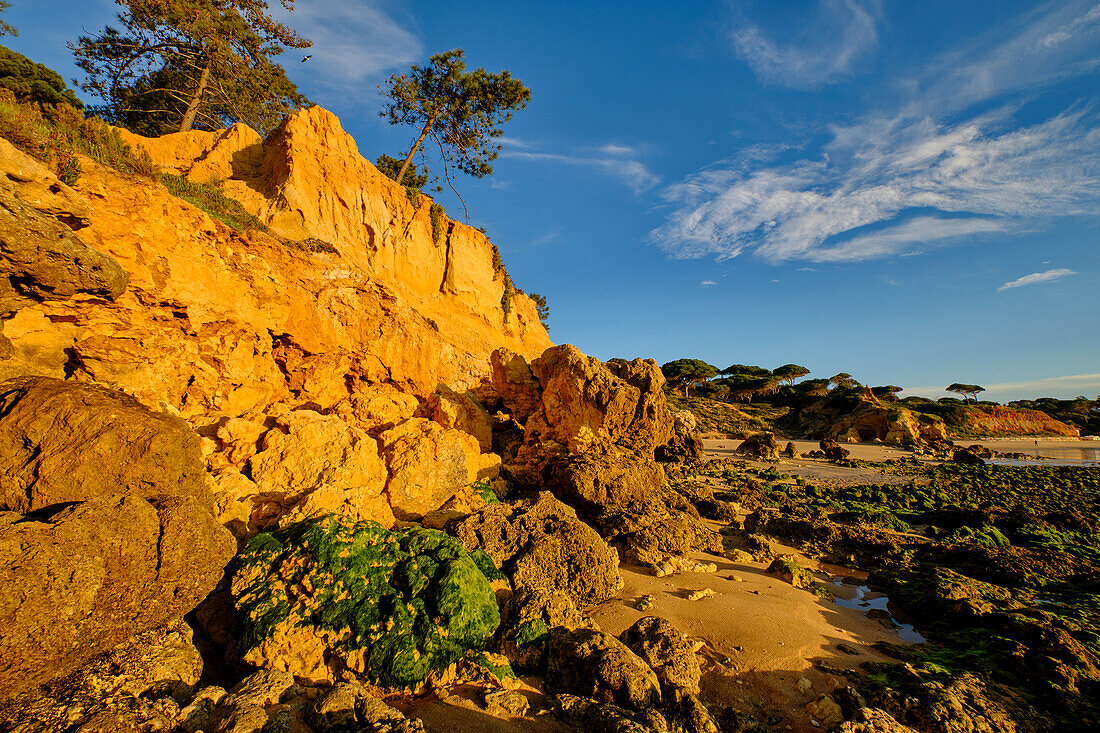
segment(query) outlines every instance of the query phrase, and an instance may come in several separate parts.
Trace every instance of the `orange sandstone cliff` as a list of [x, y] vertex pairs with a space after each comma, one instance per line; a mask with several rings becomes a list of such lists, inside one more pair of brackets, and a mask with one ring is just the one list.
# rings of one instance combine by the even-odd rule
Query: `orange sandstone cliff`
[[51, 284], [5, 308], [0, 379], [32, 375], [93, 382], [129, 393], [154, 410], [183, 417], [203, 438], [208, 474], [222, 520], [240, 528], [328, 510], [383, 522], [420, 516], [458, 495], [475, 480], [493, 477], [501, 459], [489, 452], [489, 416], [465, 394], [489, 379], [491, 352], [503, 347], [531, 361], [552, 345], [531, 300], [518, 291], [504, 310], [506, 279], [493, 246], [481, 232], [449, 219], [426, 196], [412, 197], [364, 159], [335, 116], [319, 107], [296, 112], [265, 140], [243, 125], [216, 132], [190, 132], [148, 140], [123, 132], [131, 147], [146, 150], [162, 169], [203, 183], [214, 179], [271, 229], [242, 234], [171, 194], [159, 182], [124, 175], [82, 157], [83, 174], [71, 190], [38, 163], [5, 143], [0, 155], [14, 210], [45, 217], [71, 249], [61, 255], [83, 280], [61, 293]]

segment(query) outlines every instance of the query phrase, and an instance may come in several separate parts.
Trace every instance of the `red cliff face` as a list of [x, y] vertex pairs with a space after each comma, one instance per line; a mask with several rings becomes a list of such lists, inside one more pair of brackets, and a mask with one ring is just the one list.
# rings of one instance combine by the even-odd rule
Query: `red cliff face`
[[1040, 411], [1023, 409], [1015, 409], [998, 406], [977, 406], [965, 409], [964, 421], [960, 424], [951, 426], [953, 430], [960, 429], [968, 433], [976, 433], [994, 435], [1052, 435], [1072, 437], [1078, 436], [1078, 430]]

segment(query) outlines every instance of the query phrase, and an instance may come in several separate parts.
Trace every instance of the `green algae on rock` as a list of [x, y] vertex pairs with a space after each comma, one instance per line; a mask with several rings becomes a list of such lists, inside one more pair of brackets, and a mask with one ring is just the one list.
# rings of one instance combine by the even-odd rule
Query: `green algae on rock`
[[304, 679], [333, 681], [350, 675], [385, 689], [415, 688], [471, 651], [485, 645], [501, 623], [495, 595], [479, 562], [456, 540], [439, 531], [417, 528], [387, 530], [375, 522], [353, 522], [337, 515], [310, 520], [252, 538], [239, 557], [231, 588], [244, 630], [239, 642], [246, 661], [261, 666], [287, 670]]

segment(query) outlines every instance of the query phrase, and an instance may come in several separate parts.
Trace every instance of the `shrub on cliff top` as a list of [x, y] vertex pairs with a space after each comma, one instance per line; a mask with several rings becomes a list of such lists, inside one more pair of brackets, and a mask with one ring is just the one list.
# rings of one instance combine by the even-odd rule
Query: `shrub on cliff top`
[[18, 101], [51, 105], [66, 104], [78, 109], [83, 109], [83, 104], [66, 85], [60, 74], [44, 65], [37, 63], [25, 56], [4, 46], [0, 46], [0, 87], [7, 88]]
[[482, 567], [487, 559], [469, 554], [457, 540], [441, 532], [419, 528], [387, 530], [375, 522], [355, 522], [331, 515], [253, 537], [241, 555], [231, 586], [243, 624], [242, 651], [252, 650], [279, 631], [311, 627], [325, 633], [329, 652], [378, 686], [396, 689], [414, 687], [488, 641], [501, 621], [494, 593]]

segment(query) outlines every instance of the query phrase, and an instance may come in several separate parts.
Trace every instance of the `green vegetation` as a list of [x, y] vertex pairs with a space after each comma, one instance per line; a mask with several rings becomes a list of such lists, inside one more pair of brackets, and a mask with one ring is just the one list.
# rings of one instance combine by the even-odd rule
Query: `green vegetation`
[[[214, 218], [241, 232], [255, 229], [267, 232], [267, 227], [248, 211], [236, 200], [225, 195], [220, 186], [213, 183], [202, 184], [171, 174], [164, 173], [159, 178], [170, 193], [201, 209]], [[321, 251], [335, 251], [335, 247], [329, 244], [331, 250], [322, 247]]]
[[[193, 129], [217, 129], [241, 121], [264, 133], [272, 129], [287, 112], [308, 103], [272, 58], [287, 48], [305, 48], [312, 44], [272, 16], [266, 0], [236, 0], [230, 4], [217, 0], [117, 0], [123, 9], [118, 17], [122, 30], [107, 26], [94, 36], [83, 36], [69, 45], [86, 77], [80, 87], [105, 102], [94, 111], [111, 121], [148, 136]], [[281, 0], [281, 6], [291, 11], [294, 0]]]
[[549, 316], [550, 312], [546, 297], [536, 293], [531, 293], [527, 296], [532, 300], [535, 305], [537, 315], [544, 328], [549, 329]]
[[[392, 124], [412, 126], [420, 130], [419, 136], [407, 154], [395, 180], [402, 183], [414, 156], [429, 135], [438, 145], [444, 164], [444, 175], [448, 177], [452, 167], [474, 177], [483, 177], [492, 173], [491, 163], [498, 157], [500, 146], [490, 142], [504, 133], [498, 126], [511, 119], [512, 112], [525, 107], [530, 98], [530, 91], [507, 71], [491, 74], [480, 68], [472, 72], [465, 72], [464, 53], [460, 48], [431, 56], [428, 66], [412, 66], [408, 75], [393, 75], [386, 82], [381, 92], [390, 102], [380, 114]], [[449, 150], [454, 159], [446, 157]]]
[[444, 210], [443, 206], [433, 201], [430, 207], [429, 213], [433, 239], [437, 244], [441, 242], [444, 234], [446, 233], [446, 223]]
[[689, 389], [692, 384], [703, 382], [715, 376], [718, 372], [718, 368], [699, 359], [682, 358], [665, 363], [661, 367], [662, 373], [670, 383], [684, 386], [684, 397], [689, 396]]
[[[332, 651], [340, 655], [362, 654], [365, 674], [373, 684], [394, 689], [412, 687], [488, 642], [501, 621], [493, 591], [476, 558], [464, 550], [458, 541], [441, 532], [419, 528], [388, 530], [373, 522], [356, 523], [332, 515], [253, 537], [240, 555], [232, 584], [243, 626], [242, 649], [252, 649], [286, 625], [336, 632], [329, 637]], [[298, 588], [311, 589], [299, 595]]]
[[[420, 192], [428, 182], [427, 171], [421, 172], [413, 162], [403, 178], [403, 185], [410, 191]], [[403, 162], [384, 153], [375, 160], [375, 167], [382, 173], [396, 182]], [[414, 209], [417, 204], [413, 201]]]
[[[11, 25], [5, 21], [0, 20], [0, 36], [5, 35], [10, 35], [17, 36], [18, 34], [17, 30]], [[8, 0], [0, 0], [0, 12], [3, 12], [10, 8], [11, 4]]]
[[967, 396], [976, 403], [977, 401], [977, 394], [986, 390], [979, 385], [969, 384], [953, 383], [945, 388], [946, 391], [953, 392]]
[[83, 104], [66, 85], [60, 74], [42, 64], [36, 63], [27, 57], [4, 46], [0, 46], [0, 88], [7, 89], [15, 100], [22, 103], [34, 103], [42, 105], [68, 105], [78, 110], [83, 109]]
[[71, 186], [79, 174], [79, 165], [74, 156], [78, 151], [99, 163], [124, 173], [153, 177], [157, 172], [147, 154], [135, 155], [112, 128], [98, 118], [86, 118], [76, 109], [67, 105], [54, 106], [18, 102], [9, 91], [0, 90], [0, 135], [12, 143], [15, 147], [47, 164]]

